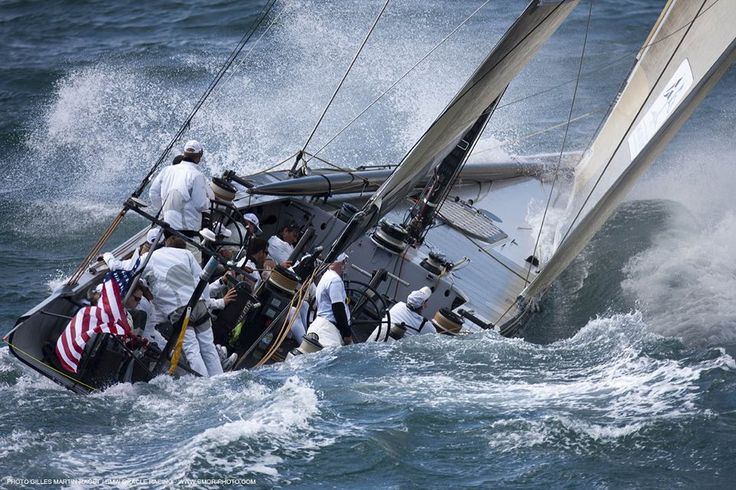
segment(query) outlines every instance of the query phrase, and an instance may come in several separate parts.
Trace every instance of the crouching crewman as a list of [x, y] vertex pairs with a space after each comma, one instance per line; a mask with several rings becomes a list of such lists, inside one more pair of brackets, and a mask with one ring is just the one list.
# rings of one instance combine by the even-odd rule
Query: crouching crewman
[[[376, 327], [366, 341], [384, 342], [389, 342], [406, 336], [432, 333], [436, 333], [435, 327], [427, 319], [423, 317], [422, 313], [430, 297], [432, 292], [429, 287], [425, 286], [418, 290], [412, 291], [408, 296], [406, 302], [399, 302], [390, 308], [388, 317], [385, 317], [380, 325]], [[388, 318], [390, 318], [391, 325], [388, 324]]]

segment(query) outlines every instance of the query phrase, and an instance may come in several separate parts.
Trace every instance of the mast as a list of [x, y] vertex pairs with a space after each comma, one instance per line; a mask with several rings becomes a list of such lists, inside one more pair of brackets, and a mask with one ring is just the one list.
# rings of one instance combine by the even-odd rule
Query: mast
[[535, 279], [520, 295], [524, 303], [542, 293], [569, 264], [602, 225], [663, 148], [673, 137], [703, 99], [736, 59], [736, 2], [713, 0], [670, 0], [648, 39], [620, 97], [577, 172], [575, 189], [568, 208], [568, 220], [561, 232], [560, 245]]
[[430, 170], [441, 163], [493, 102], [501, 96], [506, 87], [559, 26], [577, 4], [579, 0], [534, 0], [528, 6], [446, 108], [408, 153], [394, 172], [350, 221], [327, 255], [325, 260], [330, 261], [398, 204]]
[[453, 149], [441, 162], [430, 181], [425, 187], [420, 198], [412, 208], [404, 224], [410, 243], [417, 244], [422, 243], [429, 227], [432, 223], [441, 203], [445, 200], [467, 159], [475, 146], [500, 98], [499, 97], [486, 109]]

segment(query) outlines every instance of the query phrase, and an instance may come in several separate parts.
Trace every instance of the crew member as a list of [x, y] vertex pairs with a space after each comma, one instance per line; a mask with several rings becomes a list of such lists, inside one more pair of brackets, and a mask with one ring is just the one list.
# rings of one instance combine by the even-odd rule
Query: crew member
[[[408, 296], [406, 302], [398, 302], [390, 308], [386, 318], [385, 316], [382, 322], [368, 337], [367, 341], [375, 341], [379, 342], [396, 340], [390, 334], [391, 326], [396, 325], [401, 326], [405, 329], [404, 336], [434, 333], [437, 333], [432, 324], [421, 315], [432, 292], [430, 288], [426, 286], [418, 290], [412, 291]], [[386, 324], [389, 317], [391, 325]]]
[[260, 238], [254, 238], [250, 243], [248, 250], [247, 260], [244, 267], [246, 271], [246, 277], [254, 281], [253, 291], [260, 285], [261, 281], [267, 277], [272, 267], [268, 260], [269, 249], [267, 240]]
[[279, 230], [278, 234], [271, 237], [268, 241], [270, 255], [275, 262], [285, 267], [289, 267], [293, 264], [288, 260], [293, 252], [299, 236], [299, 226], [293, 221], [285, 225]]
[[309, 327], [307, 333], [314, 333], [318, 335], [319, 341], [323, 347], [352, 344], [352, 333], [349, 325], [350, 319], [350, 314], [347, 304], [347, 297], [342, 277], [348, 257], [345, 253], [341, 253], [325, 272], [319, 282], [317, 287], [316, 296], [318, 304], [317, 317]]
[[[203, 147], [198, 141], [190, 140], [184, 146], [183, 158], [180, 164], [167, 167], [159, 173], [152, 183], [149, 193], [153, 210], [162, 209], [162, 217], [171, 227], [188, 237], [196, 240], [199, 232], [202, 227], [202, 214], [208, 211], [213, 193], [198, 165], [203, 157]], [[201, 259], [201, 250], [189, 244], [187, 248], [192, 252], [199, 263]]]
[[262, 231], [259, 225], [260, 223], [258, 217], [253, 213], [247, 213], [243, 215], [243, 217], [246, 226], [251, 235], [254, 236], [261, 233]]
[[[147, 282], [153, 294], [153, 304], [158, 315], [165, 315], [173, 324], [181, 318], [198, 282], [202, 270], [192, 253], [185, 249], [185, 242], [178, 237], [172, 236], [165, 241], [166, 246], [153, 252], [146, 268], [141, 275]], [[206, 288], [200, 300], [192, 310], [188, 327], [185, 333], [183, 349], [191, 369], [204, 376], [210, 376], [223, 373], [220, 357], [215, 347], [208, 309], [221, 309], [236, 298], [236, 292], [233, 288], [221, 299], [212, 299]]]

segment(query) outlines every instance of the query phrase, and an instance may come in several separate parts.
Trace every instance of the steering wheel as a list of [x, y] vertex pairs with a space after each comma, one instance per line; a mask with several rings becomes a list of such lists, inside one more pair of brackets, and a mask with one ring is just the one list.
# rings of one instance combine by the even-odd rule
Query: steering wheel
[[[375, 328], [381, 326], [380, 331], [386, 333], [390, 330], [391, 322], [389, 311], [389, 305], [384, 296], [368, 284], [360, 281], [348, 280], [345, 284], [349, 307], [351, 312], [351, 327], [353, 334], [354, 342], [365, 342]], [[381, 339], [385, 341], [385, 337]]]

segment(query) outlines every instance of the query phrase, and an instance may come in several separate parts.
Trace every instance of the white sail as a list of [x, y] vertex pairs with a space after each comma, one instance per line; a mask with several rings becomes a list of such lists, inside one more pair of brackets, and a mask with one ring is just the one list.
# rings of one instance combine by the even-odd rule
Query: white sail
[[370, 204], [380, 207], [392, 208], [396, 201], [402, 199], [413, 189], [415, 182], [423, 177], [427, 171], [440, 163], [493, 101], [500, 97], [507, 86], [559, 26], [577, 4], [578, 0], [553, 2], [533, 1], [505, 34], [496, 47], [478, 68], [442, 113], [403, 160], [398, 168], [376, 193]]
[[538, 50], [556, 30], [577, 4], [579, 0], [534, 0], [528, 6], [441, 114], [413, 147], [390, 177], [385, 181], [366, 204], [362, 212], [354, 218], [329, 253], [329, 257], [335, 256], [346, 246], [372, 226], [383, 215], [392, 209], [413, 190], [417, 183], [421, 180], [451, 152], [465, 134], [491, 104], [501, 96], [510, 82], [522, 69]]
[[665, 7], [647, 40], [616, 104], [576, 172], [575, 189], [569, 205], [567, 222], [558, 231], [559, 246], [542, 270], [521, 295], [527, 299], [537, 297], [561, 273], [598, 230], [660, 151], [672, 138], [704, 97], [727, 70], [736, 56], [736, 0], [671, 0]]

